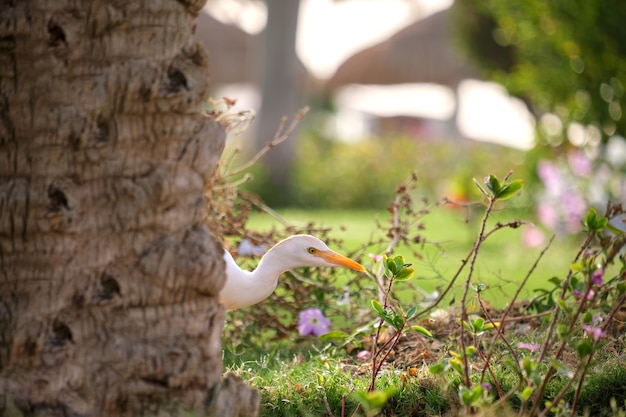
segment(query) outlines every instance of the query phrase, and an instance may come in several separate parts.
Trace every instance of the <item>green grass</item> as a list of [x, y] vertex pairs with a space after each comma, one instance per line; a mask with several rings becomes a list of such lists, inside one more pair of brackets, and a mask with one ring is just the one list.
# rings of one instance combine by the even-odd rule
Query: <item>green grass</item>
[[[261, 409], [260, 416], [283, 417], [329, 416], [328, 409], [336, 416], [341, 416], [343, 407], [346, 415], [350, 417], [358, 405], [357, 393], [367, 391], [371, 377], [365, 365], [357, 362], [349, 357], [317, 351], [295, 354], [288, 359], [288, 352], [293, 352], [294, 345], [276, 343], [287, 351], [278, 353], [278, 348], [254, 361], [242, 361], [231, 355], [226, 357], [227, 370], [239, 375], [260, 391], [261, 397]], [[431, 377], [424, 378], [423, 371], [420, 375], [410, 374], [405, 370], [385, 370], [377, 382], [377, 390], [382, 391], [393, 389], [393, 393], [383, 411], [383, 415], [414, 416], [429, 416], [438, 415], [450, 408], [444, 392]]]
[[[330, 416], [329, 409], [335, 417], [341, 416], [344, 408], [346, 416], [351, 416], [358, 405], [357, 393], [366, 391], [370, 382], [371, 374], [367, 365], [357, 361], [343, 352], [322, 347], [318, 341], [308, 340], [276, 342], [272, 351], [259, 353], [256, 360], [248, 360], [226, 349], [224, 361], [227, 372], [238, 374], [252, 386], [258, 389], [261, 395], [260, 417]], [[428, 372], [428, 367], [424, 365], [418, 368], [386, 367], [377, 380], [376, 389], [382, 392], [392, 389], [389, 399], [379, 415], [386, 416], [413, 416], [462, 415], [454, 389], [460, 383], [453, 372], [436, 378]], [[626, 404], [626, 367], [623, 362], [623, 356], [610, 354], [604, 362], [599, 360], [593, 372], [587, 377], [580, 401], [580, 410], [586, 410], [587, 416], [624, 416], [617, 411], [611, 411], [611, 397], [623, 414]], [[491, 367], [505, 392], [517, 384], [517, 376], [495, 358]], [[546, 393], [546, 399], [552, 398], [568, 380], [565, 375], [557, 375]], [[517, 411], [495, 410], [491, 413], [488, 408], [480, 415], [485, 416], [497, 415], [501, 417], [517, 416]], [[519, 398], [512, 396], [508, 404], [513, 408], [519, 405]], [[572, 387], [564, 400], [571, 402], [573, 395]]]
[[[226, 371], [238, 374], [261, 392], [261, 416], [351, 416], [358, 405], [357, 392], [367, 390], [371, 377], [371, 362], [361, 363], [355, 359], [355, 353], [312, 338], [295, 336], [283, 339], [275, 338], [259, 345], [249, 344], [241, 345], [225, 343], [224, 360]], [[416, 276], [410, 283], [428, 291], [442, 286], [451, 278], [471, 249], [480, 225], [480, 211], [475, 212], [469, 221], [465, 221], [465, 212], [440, 208], [422, 218], [424, 239], [437, 244], [417, 248], [420, 256], [409, 255], [414, 248], [399, 247], [395, 253], [404, 255], [416, 268]], [[410, 373], [406, 364], [396, 362], [383, 369], [375, 385], [379, 392], [394, 388], [380, 416], [404, 416], [463, 415], [459, 410], [456, 389], [461, 379], [452, 371], [436, 377], [428, 373], [428, 364], [410, 364], [417, 367]], [[525, 249], [521, 241], [521, 230], [507, 228], [497, 232], [481, 245], [473, 279], [489, 284], [484, 296], [499, 308], [506, 303], [539, 255], [541, 249]], [[370, 240], [385, 235], [376, 228], [376, 217], [384, 225], [388, 220], [386, 212], [360, 211], [322, 211], [284, 210], [279, 214], [291, 224], [305, 224], [313, 222], [318, 226], [333, 228], [330, 236], [344, 240], [335, 249], [358, 256], [366, 268], [373, 265], [368, 253], [380, 253], [385, 246], [361, 248]], [[579, 410], [587, 410], [588, 415], [625, 416], [616, 409], [611, 411], [610, 398], [615, 398], [616, 407], [624, 409], [626, 394], [625, 344], [623, 335], [614, 339], [597, 355], [581, 392]], [[532, 276], [520, 299], [528, 299], [535, 288], [552, 288], [548, 280], [552, 276], [565, 277], [578, 248], [579, 237], [566, 240], [556, 240]], [[490, 361], [493, 372], [505, 392], [518, 384], [517, 374], [502, 364], [508, 349], [501, 348]], [[247, 225], [247, 229], [261, 231], [282, 226], [272, 216], [254, 213]], [[539, 326], [529, 334], [507, 336], [512, 347], [519, 341], [542, 342], [546, 328]], [[526, 215], [520, 210], [497, 211], [489, 221], [489, 228], [498, 222], [506, 222]], [[550, 381], [544, 399], [552, 399], [567, 381], [567, 376], [558, 372]], [[430, 348], [436, 357], [429, 362], [448, 356], [448, 349], [456, 349], [454, 338], [437, 340], [440, 348]], [[487, 409], [478, 415], [505, 417], [517, 415], [513, 410]], [[519, 397], [513, 394], [505, 406], [514, 408], [520, 404]], [[457, 295], [467, 275], [466, 269], [457, 284]], [[572, 402], [574, 387], [570, 387], [564, 399]], [[472, 372], [473, 384], [479, 383], [477, 369]], [[404, 289], [399, 298], [410, 297], [410, 291]], [[264, 329], [254, 329], [256, 335]], [[364, 340], [362, 348], [369, 349]]]
[[[428, 244], [417, 249], [422, 258], [411, 257], [409, 248], [399, 246], [394, 253], [404, 255], [407, 261], [414, 264], [417, 278], [414, 283], [427, 292], [443, 287], [456, 272], [469, 252], [478, 234], [482, 212], [474, 211], [468, 221], [466, 211], [437, 208], [421, 219], [424, 226], [423, 235], [429, 242], [435, 242], [439, 245]], [[472, 281], [487, 283], [489, 287], [482, 296], [497, 307], [502, 307], [513, 293], [539, 255], [542, 248], [525, 248], [522, 243], [522, 230], [506, 228], [497, 232], [484, 242], [480, 250]], [[289, 210], [278, 211], [280, 215], [291, 224], [304, 224], [312, 222], [319, 226], [332, 228], [332, 236], [343, 240], [343, 250], [355, 251], [375, 237], [381, 237], [385, 234], [376, 228], [376, 220], [385, 225], [389, 220], [389, 214], [385, 212], [349, 210]], [[554, 276], [563, 277], [567, 272], [580, 241], [579, 237], [556, 239], [527, 284], [520, 298], [527, 299], [532, 297], [534, 289], [551, 287], [547, 280]], [[249, 230], [267, 230], [273, 227], [281, 227], [280, 222], [270, 215], [257, 213], [252, 215], [247, 226]], [[490, 228], [497, 222], [507, 222], [517, 218], [524, 220], [528, 216], [520, 210], [504, 210], [495, 213], [488, 223]], [[367, 248], [366, 253], [381, 253], [386, 245]], [[374, 262], [364, 255], [361, 260], [367, 266]], [[466, 267], [460, 278], [465, 281], [468, 271]], [[462, 282], [458, 280], [458, 287], [462, 287]]]

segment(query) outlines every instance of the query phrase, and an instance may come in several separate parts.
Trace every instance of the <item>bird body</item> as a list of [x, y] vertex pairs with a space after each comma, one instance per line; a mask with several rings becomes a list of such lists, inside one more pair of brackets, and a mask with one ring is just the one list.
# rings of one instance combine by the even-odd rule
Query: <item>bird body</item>
[[258, 265], [253, 271], [246, 271], [239, 268], [232, 256], [226, 249], [224, 253], [224, 260], [226, 264], [226, 282], [219, 294], [219, 301], [230, 311], [246, 307], [262, 301], [271, 295], [277, 286], [279, 276], [284, 272], [298, 267], [309, 266], [343, 266], [359, 271], [364, 271], [363, 267], [351, 259], [330, 250], [326, 244], [316, 237], [309, 235], [294, 235], [278, 243], [264, 254]]

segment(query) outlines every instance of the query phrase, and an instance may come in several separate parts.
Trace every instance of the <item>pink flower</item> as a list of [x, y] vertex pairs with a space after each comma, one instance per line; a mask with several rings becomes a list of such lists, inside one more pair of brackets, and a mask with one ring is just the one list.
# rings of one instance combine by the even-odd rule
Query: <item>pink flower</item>
[[604, 331], [600, 328], [587, 325], [582, 325], [582, 327], [584, 331], [592, 336], [595, 342], [599, 341], [598, 340], [606, 335], [606, 332]]
[[592, 281], [593, 285], [600, 286], [603, 284], [603, 280], [604, 270], [602, 269], [597, 269], [592, 275]]
[[374, 260], [374, 261], [379, 262], [383, 260], [383, 256], [382, 255], [378, 255], [371, 253], [367, 255]]
[[534, 248], [539, 247], [543, 245], [545, 241], [545, 237], [541, 230], [536, 227], [530, 227], [522, 229], [522, 241], [525, 247]]
[[309, 335], [320, 336], [329, 332], [331, 321], [325, 317], [320, 309], [316, 308], [311, 308], [301, 311], [299, 314], [298, 331], [301, 336]]
[[[572, 293], [572, 294], [575, 298], [579, 298], [583, 297], [583, 293], [581, 291], [577, 290], [573, 290]], [[590, 289], [588, 293], [586, 298], [587, 300], [591, 300], [593, 299], [595, 295], [595, 291], [592, 289]]]
[[537, 209], [537, 215], [542, 224], [551, 229], [555, 229], [559, 222], [557, 210], [549, 203], [545, 201], [539, 201]]
[[552, 163], [545, 160], [543, 160], [538, 163], [537, 169], [537, 173], [539, 177], [544, 184], [547, 189], [557, 192], [561, 190], [563, 183], [558, 167]]
[[519, 342], [517, 345], [518, 348], [526, 350], [533, 352], [538, 351], [540, 347], [538, 344], [534, 344], [530, 343]]
[[582, 152], [578, 151], [568, 153], [568, 161], [571, 171], [577, 175], [582, 177], [586, 177], [592, 174], [592, 163], [590, 159], [585, 156]]
[[371, 352], [367, 350], [361, 350], [357, 355], [357, 359], [362, 362], [368, 361], [371, 357]]

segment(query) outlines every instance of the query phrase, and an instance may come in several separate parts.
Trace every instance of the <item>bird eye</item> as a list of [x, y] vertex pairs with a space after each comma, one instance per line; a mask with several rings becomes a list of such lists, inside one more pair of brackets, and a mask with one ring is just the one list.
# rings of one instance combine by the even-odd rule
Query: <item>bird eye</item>
[[308, 253], [313, 254], [314, 254], [318, 251], [313, 247], [309, 247], [308, 249]]

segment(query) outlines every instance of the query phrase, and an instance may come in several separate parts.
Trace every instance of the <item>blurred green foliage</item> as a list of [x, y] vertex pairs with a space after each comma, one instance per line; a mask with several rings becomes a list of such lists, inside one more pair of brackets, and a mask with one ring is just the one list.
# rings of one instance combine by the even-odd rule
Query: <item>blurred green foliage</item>
[[457, 0], [454, 5], [460, 40], [484, 71], [486, 76], [506, 86], [511, 93], [526, 100], [536, 114], [554, 113], [561, 119], [564, 133], [571, 121], [595, 126], [604, 141], [615, 133], [623, 135], [626, 130], [626, 119], [623, 114], [626, 83], [626, 4], [623, 0], [605, 0], [600, 2], [584, 0], [527, 0], [522, 2], [495, 0], [478, 2], [471, 0]]
[[[497, 145], [461, 139], [424, 140], [400, 135], [367, 138], [355, 143], [345, 143], [319, 135], [308, 129], [298, 139], [296, 156], [290, 176], [290, 188], [286, 190], [271, 187], [260, 164], [256, 164], [250, 172], [254, 180], [244, 184], [245, 189], [259, 195], [270, 207], [277, 208], [281, 206], [280, 202], [289, 201], [291, 207], [335, 209], [339, 208], [384, 209], [393, 199], [395, 188], [407, 178], [412, 172], [416, 172], [420, 183], [419, 192], [422, 197], [439, 200], [444, 197], [461, 202], [478, 200], [482, 197], [472, 186], [472, 178], [487, 175], [487, 170], [504, 174], [513, 168], [517, 177], [532, 177], [528, 171], [534, 168], [526, 161], [529, 155], [525, 152]], [[286, 199], [284, 193], [291, 193]]]

